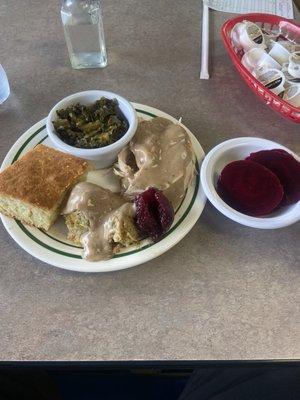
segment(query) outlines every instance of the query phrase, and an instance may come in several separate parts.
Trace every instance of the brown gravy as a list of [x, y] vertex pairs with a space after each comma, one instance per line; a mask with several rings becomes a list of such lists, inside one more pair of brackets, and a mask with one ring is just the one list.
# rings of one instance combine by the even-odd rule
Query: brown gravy
[[127, 147], [125, 147], [119, 154], [118, 161], [118, 165], [115, 170], [117, 174], [121, 176], [124, 195], [131, 197], [143, 191], [151, 186], [155, 187], [163, 191], [172, 204], [175, 210], [179, 205], [189, 184], [195, 172], [193, 151], [190, 139], [185, 129], [165, 118], [157, 117], [150, 121], [141, 121], [138, 126], [137, 132]]

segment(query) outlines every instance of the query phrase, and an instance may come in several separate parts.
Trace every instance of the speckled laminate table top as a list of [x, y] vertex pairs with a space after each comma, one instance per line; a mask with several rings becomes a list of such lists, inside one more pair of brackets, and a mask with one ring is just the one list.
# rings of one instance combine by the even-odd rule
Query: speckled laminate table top
[[[23, 251], [0, 225], [0, 360], [179, 360], [292, 359], [300, 358], [299, 302], [300, 298], [299, 223], [287, 228], [270, 231], [257, 230], [241, 226], [229, 220], [207, 204], [201, 217], [188, 236], [174, 248], [157, 259], [135, 268], [107, 274], [82, 274], [61, 270], [42, 263]], [[300, 153], [299, 125], [288, 122], [260, 102], [239, 77], [224, 49], [219, 34], [221, 25], [230, 15], [211, 12], [211, 80], [199, 81], [199, 49], [201, 10], [198, 1], [104, 0], [104, 19], [109, 61], [108, 67], [102, 70], [71, 70], [69, 63], [59, 13], [58, 1], [22, 0], [13, 1], [3, 0], [0, 5], [1, 44], [0, 61], [8, 72], [12, 93], [8, 101], [0, 107], [0, 156], [1, 160], [18, 137], [29, 127], [46, 116], [50, 108], [60, 99], [71, 93], [87, 89], [101, 88], [117, 92], [134, 101], [156, 107], [176, 117], [183, 116], [184, 123], [196, 135], [206, 152], [223, 140], [246, 135], [262, 137], [277, 141]]]

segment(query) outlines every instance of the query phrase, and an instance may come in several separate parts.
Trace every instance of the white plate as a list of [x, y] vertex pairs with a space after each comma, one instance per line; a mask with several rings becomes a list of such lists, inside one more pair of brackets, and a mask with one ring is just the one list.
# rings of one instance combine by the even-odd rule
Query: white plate
[[[10, 235], [25, 251], [44, 262], [65, 269], [83, 272], [104, 272], [120, 270], [138, 265], [148, 261], [164, 253], [178, 243], [192, 228], [201, 214], [205, 204], [206, 198], [200, 182], [199, 172], [201, 163], [204, 157], [204, 151], [195, 136], [184, 126], [190, 137], [197, 160], [197, 173], [191, 185], [188, 189], [185, 197], [175, 216], [174, 222], [171, 228], [159, 242], [154, 244], [146, 240], [142, 241], [138, 246], [133, 246], [116, 255], [110, 260], [94, 262], [89, 262], [81, 258], [81, 248], [73, 244], [66, 239], [66, 229], [63, 222], [60, 218], [49, 231], [45, 232], [39, 229], [27, 226], [16, 220], [1, 215], [2, 222]], [[45, 127], [46, 118], [33, 126], [19, 138], [9, 151], [3, 162], [1, 169], [5, 168], [41, 142], [49, 146], [53, 146], [48, 138]], [[144, 105], [133, 103], [139, 116], [149, 120], [157, 116], [165, 117], [174, 122], [178, 122], [175, 118], [157, 109]]]

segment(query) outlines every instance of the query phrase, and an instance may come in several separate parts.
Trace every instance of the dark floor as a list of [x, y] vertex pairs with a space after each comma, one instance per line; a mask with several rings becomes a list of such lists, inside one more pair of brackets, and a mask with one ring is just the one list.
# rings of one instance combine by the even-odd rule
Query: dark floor
[[188, 376], [171, 376], [162, 376], [150, 373], [146, 374], [141, 373], [110, 375], [105, 375], [99, 376], [99, 373], [81, 374], [67, 373], [54, 377], [61, 391], [63, 400], [80, 400], [84, 399], [89, 400], [104, 399], [111, 400], [115, 399], [130, 400], [141, 399], [146, 400], [150, 400], [154, 399], [159, 400], [178, 399], [188, 380]]
[[235, 400], [300, 400], [300, 363], [283, 364], [271, 363], [267, 365], [256, 364], [225, 364], [209, 363], [205, 365], [181, 366], [175, 363], [172, 368], [166, 367], [162, 363], [152, 367], [138, 364], [132, 368], [123, 363], [112, 368], [106, 368], [101, 364], [92, 367], [88, 364], [83, 363], [79, 365], [43, 364], [31, 366], [25, 363], [11, 365], [0, 363], [0, 400], [94, 400], [98, 399], [111, 400]]

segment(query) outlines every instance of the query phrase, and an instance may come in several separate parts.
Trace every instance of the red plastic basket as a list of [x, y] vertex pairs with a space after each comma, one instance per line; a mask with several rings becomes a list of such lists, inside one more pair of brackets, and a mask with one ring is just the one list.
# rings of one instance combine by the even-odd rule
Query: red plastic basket
[[279, 97], [261, 84], [241, 63], [241, 59], [243, 52], [237, 50], [233, 45], [231, 41], [231, 31], [236, 24], [237, 23], [246, 20], [256, 23], [261, 27], [267, 29], [272, 29], [276, 27], [281, 27], [281, 30], [288, 34], [298, 41], [297, 39], [300, 39], [300, 26], [293, 22], [285, 18], [269, 14], [253, 13], [249, 14], [244, 14], [229, 20], [222, 26], [222, 38], [225, 46], [235, 66], [242, 77], [251, 89], [270, 107], [286, 118], [296, 123], [300, 123], [300, 108], [293, 106]]

